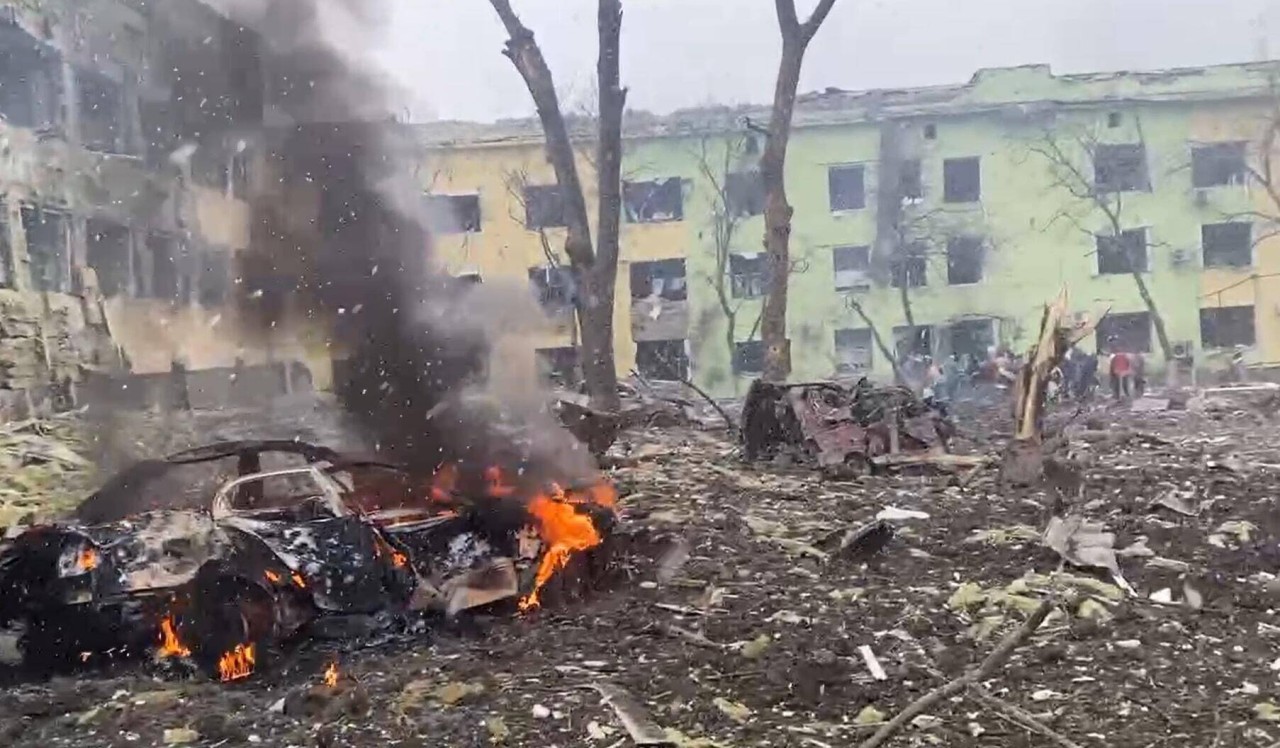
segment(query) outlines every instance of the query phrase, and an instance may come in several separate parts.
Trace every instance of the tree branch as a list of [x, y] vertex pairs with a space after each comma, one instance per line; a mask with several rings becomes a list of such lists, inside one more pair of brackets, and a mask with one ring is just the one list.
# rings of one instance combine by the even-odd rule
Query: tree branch
[[836, 0], [821, 0], [819, 4], [812, 13], [807, 21], [803, 24], [802, 29], [805, 44], [811, 41], [834, 6]]
[[884, 743], [913, 719], [941, 701], [964, 691], [971, 686], [989, 677], [1020, 646], [1036, 631], [1055, 606], [1054, 598], [1046, 598], [1018, 629], [1008, 634], [992, 652], [975, 668], [925, 694], [907, 706], [866, 741], [860, 744], [859, 748], [876, 748]]
[[801, 28], [797, 12], [795, 6], [795, 0], [775, 0], [775, 4], [780, 30], [784, 38], [798, 36], [801, 32]]

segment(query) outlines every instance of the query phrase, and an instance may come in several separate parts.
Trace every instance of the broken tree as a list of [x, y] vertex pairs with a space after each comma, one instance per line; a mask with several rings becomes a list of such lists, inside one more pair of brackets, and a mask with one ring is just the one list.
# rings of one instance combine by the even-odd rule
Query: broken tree
[[576, 163], [573, 146], [551, 72], [532, 31], [525, 27], [512, 8], [509, 0], [489, 0], [509, 35], [504, 52], [523, 78], [535, 104], [545, 136], [548, 160], [552, 165], [563, 206], [566, 231], [565, 247], [575, 284], [573, 302], [581, 335], [581, 366], [593, 408], [614, 412], [620, 408], [613, 348], [613, 314], [621, 219], [622, 190], [621, 177], [622, 121], [627, 92], [620, 83], [621, 0], [599, 0], [597, 21], [599, 42], [597, 70], [598, 98], [596, 170], [598, 193], [598, 235], [593, 245], [587, 202]]
[[783, 381], [790, 373], [790, 348], [786, 330], [786, 313], [790, 262], [789, 245], [793, 208], [788, 204], [785, 187], [785, 164], [799, 79], [807, 47], [832, 9], [837, 0], [820, 0], [807, 21], [800, 23], [794, 0], [774, 0], [782, 39], [782, 51], [766, 142], [760, 161], [760, 169], [765, 195], [765, 244], [770, 272], [761, 321], [761, 335], [765, 348], [764, 379], [775, 382]]
[[1060, 365], [1068, 350], [1080, 340], [1092, 332], [1097, 322], [1072, 323], [1068, 314], [1068, 291], [1064, 286], [1054, 301], [1046, 305], [1042, 317], [1039, 336], [1029, 351], [1026, 364], [1019, 373], [1015, 388], [1014, 423], [1014, 438], [1009, 444], [1005, 455], [1002, 472], [1005, 479], [1018, 484], [1031, 484], [1039, 481], [1044, 476], [1044, 458], [1042, 426], [1048, 386], [1054, 370]]

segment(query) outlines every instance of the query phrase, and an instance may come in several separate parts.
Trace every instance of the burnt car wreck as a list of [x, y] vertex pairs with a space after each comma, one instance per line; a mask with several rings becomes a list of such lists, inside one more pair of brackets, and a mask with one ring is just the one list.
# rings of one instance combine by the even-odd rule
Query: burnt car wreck
[[753, 383], [744, 401], [741, 432], [744, 454], [749, 461], [784, 456], [826, 470], [838, 469], [864, 472], [893, 464], [904, 456], [947, 452], [956, 429], [942, 405], [918, 398], [910, 389], [900, 386], [877, 386], [864, 378], [851, 385], [836, 382], [770, 383], [758, 380]]
[[[532, 494], [504, 482], [500, 470], [491, 467], [474, 481], [463, 481], [455, 465], [422, 477], [387, 462], [352, 458], [303, 442], [228, 442], [132, 465], [83, 502], [71, 523], [31, 527], [0, 549], [0, 632], [15, 642], [24, 668], [45, 672], [127, 659], [185, 660], [224, 682], [244, 678], [282, 647], [308, 637], [333, 638], [389, 627], [420, 614], [456, 615], [466, 610], [517, 599], [521, 610], [538, 606], [540, 588], [578, 552], [593, 552], [613, 528], [612, 489], [602, 485], [575, 491], [554, 487]], [[170, 506], [143, 507], [138, 500], [184, 468], [234, 460], [237, 471], [199, 505], [189, 496], [175, 498]], [[263, 464], [284, 457], [304, 464], [264, 471]]]

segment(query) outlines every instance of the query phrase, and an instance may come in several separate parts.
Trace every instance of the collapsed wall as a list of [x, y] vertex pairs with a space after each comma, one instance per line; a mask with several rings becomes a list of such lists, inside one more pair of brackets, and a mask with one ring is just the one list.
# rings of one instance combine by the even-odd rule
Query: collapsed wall
[[[249, 244], [250, 213], [247, 202], [260, 156], [263, 92], [257, 36], [196, 0], [144, 3], [109, 0], [66, 2], [51, 0], [37, 6], [0, 5], [0, 53], [7, 62], [0, 72], [0, 325], [0, 420], [83, 401], [90, 391], [123, 398], [128, 386], [178, 370], [230, 373], [274, 361], [326, 360], [322, 341], [280, 335], [267, 346], [245, 346], [232, 299], [235, 256]], [[325, 366], [309, 366], [323, 382]]]

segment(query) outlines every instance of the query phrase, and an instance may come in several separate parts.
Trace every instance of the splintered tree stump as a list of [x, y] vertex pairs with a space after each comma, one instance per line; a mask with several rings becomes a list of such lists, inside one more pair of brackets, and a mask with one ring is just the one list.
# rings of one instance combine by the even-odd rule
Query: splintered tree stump
[[1029, 439], [1015, 439], [1010, 441], [1002, 457], [1000, 474], [1002, 482], [1017, 486], [1035, 485], [1041, 482], [1045, 475], [1045, 460], [1043, 444], [1039, 440]]

